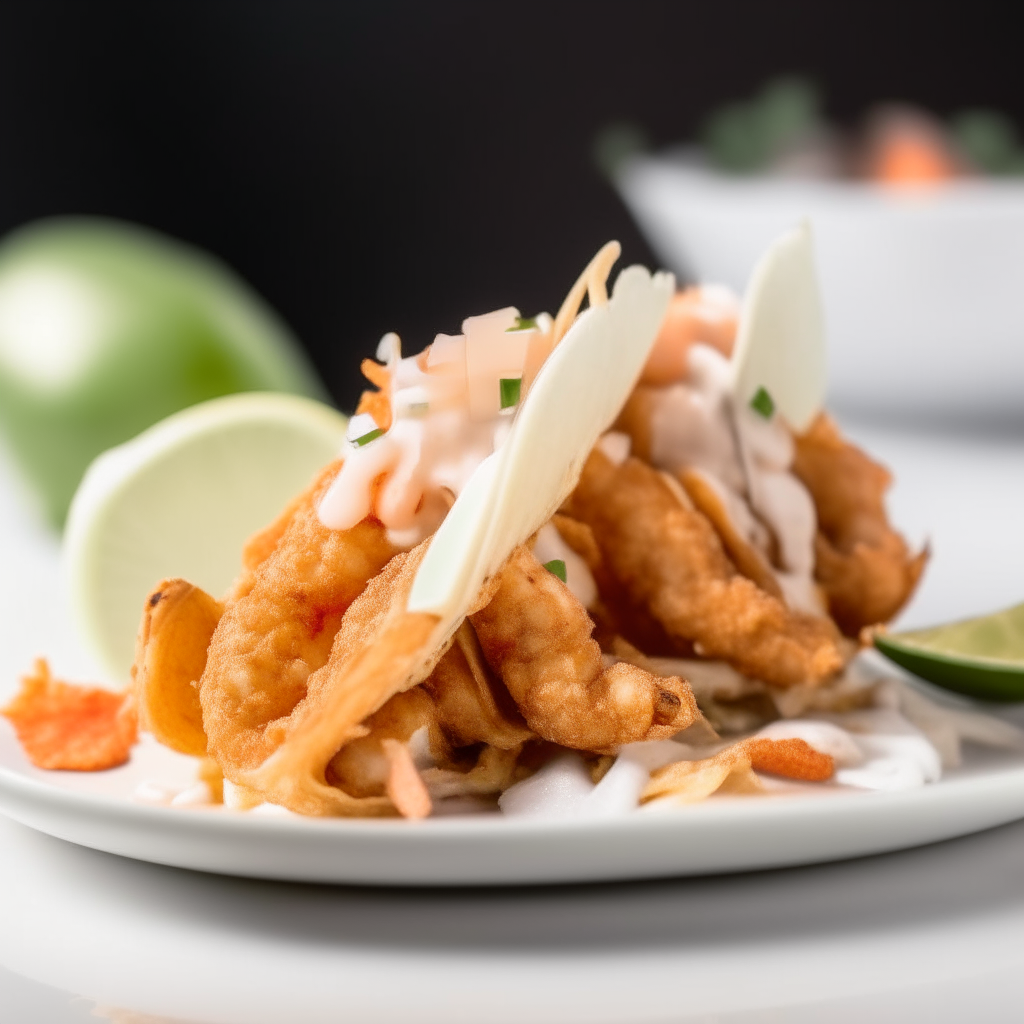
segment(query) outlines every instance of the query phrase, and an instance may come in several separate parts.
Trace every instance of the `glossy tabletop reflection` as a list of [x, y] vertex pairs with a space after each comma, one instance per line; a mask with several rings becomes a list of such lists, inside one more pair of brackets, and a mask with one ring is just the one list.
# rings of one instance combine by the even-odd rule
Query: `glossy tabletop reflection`
[[380, 890], [265, 883], [160, 868], [71, 846], [0, 820], [6, 883], [2, 899], [0, 1002], [17, 1021], [188, 1021], [275, 1024], [284, 1021], [560, 1022], [694, 1021], [811, 1022], [1017, 1020], [1023, 1007], [1024, 943], [1024, 823], [906, 853], [812, 868], [727, 877], [637, 884], [502, 890]]

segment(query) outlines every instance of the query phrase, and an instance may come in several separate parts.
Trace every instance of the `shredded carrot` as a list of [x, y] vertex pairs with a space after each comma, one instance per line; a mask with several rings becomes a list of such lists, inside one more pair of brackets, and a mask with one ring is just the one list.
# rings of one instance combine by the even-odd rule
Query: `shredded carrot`
[[357, 414], [368, 413], [379, 428], [385, 431], [389, 430], [392, 422], [392, 414], [388, 389], [391, 375], [386, 367], [370, 359], [363, 359], [361, 367], [364, 376], [380, 390], [363, 392], [356, 410]]
[[115, 693], [101, 688], [92, 688], [70, 684], [54, 679], [46, 659], [36, 659], [33, 673], [22, 677], [20, 693], [0, 712], [11, 721], [27, 757], [36, 767], [58, 770], [94, 771], [115, 767], [127, 761], [137, 737], [137, 716], [130, 692]]
[[765, 738], [754, 737], [743, 742], [743, 747], [754, 770], [805, 781], [825, 781], [834, 775], [834, 761], [832, 757], [816, 750], [802, 739], [794, 738], [776, 740]]
[[390, 375], [387, 367], [371, 359], [367, 358], [361, 362], [361, 371], [366, 378], [379, 389], [384, 390], [388, 388], [390, 381]]
[[403, 817], [417, 819], [428, 817], [432, 806], [431, 799], [406, 745], [393, 738], [387, 738], [382, 741], [383, 750], [389, 764], [389, 772], [386, 787], [387, 794]]

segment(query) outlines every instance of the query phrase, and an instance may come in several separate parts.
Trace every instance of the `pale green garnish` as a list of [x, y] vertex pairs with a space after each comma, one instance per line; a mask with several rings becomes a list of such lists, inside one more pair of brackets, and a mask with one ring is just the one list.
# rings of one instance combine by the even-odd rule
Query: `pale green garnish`
[[774, 413], [775, 409], [775, 405], [773, 400], [768, 392], [764, 387], [760, 387], [749, 403], [751, 408], [765, 419], [770, 419]]
[[500, 406], [502, 410], [513, 407], [519, 403], [521, 391], [522, 378], [502, 378], [499, 380], [500, 392]]
[[537, 330], [538, 326], [536, 318], [517, 317], [514, 325], [507, 329], [505, 333], [528, 330]]
[[362, 447], [368, 444], [384, 434], [385, 432], [383, 429], [378, 427], [354, 439], [352, 443], [358, 447]]
[[554, 559], [543, 564], [543, 567], [560, 579], [563, 583], [567, 583], [567, 573], [565, 561], [560, 559]]

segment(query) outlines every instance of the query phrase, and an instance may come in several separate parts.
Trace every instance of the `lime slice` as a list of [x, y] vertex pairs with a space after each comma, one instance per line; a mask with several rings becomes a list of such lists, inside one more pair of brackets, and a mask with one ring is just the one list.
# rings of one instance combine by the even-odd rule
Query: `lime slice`
[[170, 416], [129, 441], [102, 454], [91, 464], [72, 502], [64, 544], [64, 557], [73, 609], [85, 640], [117, 683], [127, 681], [133, 660], [135, 637], [145, 596], [160, 578], [181, 575], [219, 597], [239, 573], [241, 546], [252, 533], [270, 523], [323, 465], [339, 453], [348, 421], [339, 412], [314, 400], [284, 394], [252, 393], [214, 399]]
[[944, 688], [971, 696], [994, 701], [1024, 701], [1024, 603], [998, 613], [923, 630], [876, 636], [875, 646], [893, 661], [917, 675]]

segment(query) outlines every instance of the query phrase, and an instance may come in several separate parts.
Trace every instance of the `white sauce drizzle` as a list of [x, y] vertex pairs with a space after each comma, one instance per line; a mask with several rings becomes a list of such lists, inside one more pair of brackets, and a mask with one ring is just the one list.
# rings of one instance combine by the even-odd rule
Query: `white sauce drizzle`
[[386, 334], [377, 349], [378, 359], [387, 363], [392, 425], [386, 433], [360, 445], [356, 443], [378, 426], [367, 413], [351, 419], [341, 469], [325, 495], [318, 510], [321, 521], [330, 529], [348, 530], [372, 513], [387, 527], [392, 543], [410, 548], [435, 531], [477, 467], [505, 441], [518, 403], [502, 409], [502, 380], [519, 382], [520, 403], [551, 349], [551, 318], [544, 313], [536, 318], [536, 328], [513, 330], [520, 314], [513, 306], [489, 314], [465, 319], [461, 336], [437, 335], [426, 354], [402, 359], [398, 335]]
[[653, 391], [651, 461], [657, 468], [670, 472], [696, 468], [712, 479], [737, 532], [768, 557], [772, 532], [777, 543], [780, 567], [775, 573], [789, 605], [821, 615], [823, 609], [813, 580], [816, 513], [809, 493], [791, 471], [795, 450], [792, 436], [779, 416], [766, 419], [748, 407], [734, 409], [731, 400], [731, 370], [729, 361], [711, 346], [696, 342], [689, 351], [687, 380]]

